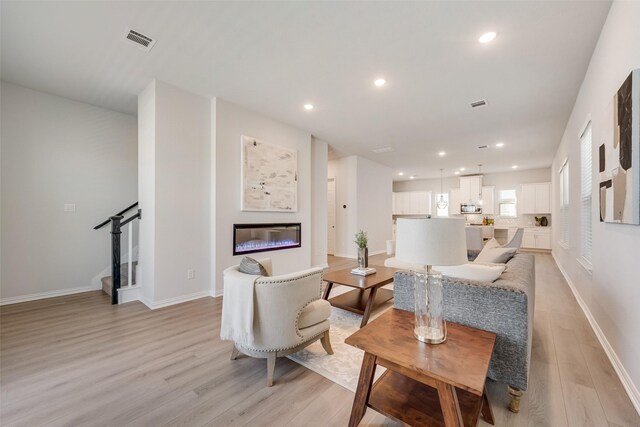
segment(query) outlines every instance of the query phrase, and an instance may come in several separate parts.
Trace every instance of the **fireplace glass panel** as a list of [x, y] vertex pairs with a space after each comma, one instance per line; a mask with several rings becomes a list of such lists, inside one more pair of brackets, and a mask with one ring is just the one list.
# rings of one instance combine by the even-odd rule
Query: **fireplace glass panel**
[[234, 224], [234, 231], [233, 254], [238, 255], [300, 247], [301, 245], [301, 223], [290, 223], [286, 224]]

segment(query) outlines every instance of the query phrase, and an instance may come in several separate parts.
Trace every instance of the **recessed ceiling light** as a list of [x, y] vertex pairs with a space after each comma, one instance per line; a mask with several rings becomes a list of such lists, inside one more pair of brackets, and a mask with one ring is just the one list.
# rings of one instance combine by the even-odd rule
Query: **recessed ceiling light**
[[459, 175], [460, 173], [460, 171], [455, 171], [454, 173], [455, 175]]
[[496, 38], [497, 34], [496, 32], [488, 32], [486, 33], [485, 33], [477, 40], [481, 43], [486, 43], [490, 42]]
[[304, 106], [303, 106], [305, 110], [309, 111], [314, 109], [314, 105], [307, 103], [308, 104], [304, 104]]
[[375, 80], [374, 83], [375, 86], [380, 87], [384, 86], [386, 84], [386, 80], [383, 78], [379, 78]]
[[498, 143], [496, 143], [495, 146], [499, 148], [504, 146], [504, 143], [500, 142]]
[[513, 165], [512, 168], [512, 169], [516, 169], [519, 167], [517, 165]]
[[398, 174], [399, 176], [403, 176], [404, 174], [404, 172], [399, 172]]
[[441, 151], [437, 154], [440, 156], [445, 156], [446, 154], [446, 152], [442, 151]]
[[458, 170], [463, 171], [465, 171], [465, 169], [466, 168], [462, 167]]
[[414, 180], [412, 179], [415, 179], [415, 177], [416, 176], [412, 175], [411, 174], [410, 179]]

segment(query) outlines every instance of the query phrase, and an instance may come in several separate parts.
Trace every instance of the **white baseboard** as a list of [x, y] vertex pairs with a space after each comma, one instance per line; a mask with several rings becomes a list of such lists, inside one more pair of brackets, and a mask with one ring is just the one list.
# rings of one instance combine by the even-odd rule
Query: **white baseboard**
[[612, 347], [606, 338], [604, 333], [591, 313], [587, 305], [579, 293], [575, 285], [556, 257], [555, 252], [552, 251], [551, 253], [558, 267], [568, 284], [573, 294], [588, 320], [594, 332], [622, 383], [628, 395], [638, 414], [640, 414], [640, 392], [636, 386]]
[[55, 297], [80, 293], [99, 290], [102, 288], [100, 287], [88, 286], [90, 287], [80, 287], [62, 290], [44, 292], [20, 296], [4, 298], [0, 299], [0, 305], [6, 305], [37, 300]]
[[214, 297], [214, 298], [223, 296], [223, 290], [211, 290], [209, 294], [210, 294], [210, 296]]
[[124, 304], [129, 302], [138, 301], [140, 300], [140, 289], [143, 287], [140, 285], [135, 285], [130, 287], [126, 286], [119, 288], [118, 293], [118, 299], [119, 297], [118, 304]]
[[353, 256], [349, 254], [334, 253], [333, 256], [338, 257], [354, 259], [357, 259], [357, 256]]
[[149, 308], [153, 310], [173, 305], [182, 303], [201, 298], [211, 296], [211, 291], [207, 290], [172, 298], [170, 298], [154, 302], [149, 301], [142, 297], [139, 300]]

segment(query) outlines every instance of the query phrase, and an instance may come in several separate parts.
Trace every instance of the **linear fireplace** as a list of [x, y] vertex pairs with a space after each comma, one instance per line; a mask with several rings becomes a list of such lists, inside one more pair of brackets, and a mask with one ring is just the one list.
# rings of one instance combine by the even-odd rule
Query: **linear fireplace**
[[233, 255], [238, 255], [278, 250], [301, 247], [301, 223], [272, 223], [268, 224], [234, 224], [233, 243]]

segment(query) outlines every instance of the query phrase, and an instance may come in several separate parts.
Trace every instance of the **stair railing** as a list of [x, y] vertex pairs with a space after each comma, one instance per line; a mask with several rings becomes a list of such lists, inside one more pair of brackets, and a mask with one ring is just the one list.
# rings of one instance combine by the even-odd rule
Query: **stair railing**
[[121, 230], [123, 226], [128, 225], [128, 287], [131, 287], [133, 282], [132, 254], [133, 250], [133, 220], [137, 219], [141, 219], [141, 209], [138, 209], [136, 213], [123, 221], [123, 214], [137, 206], [138, 201], [127, 208], [99, 224], [94, 229], [96, 230], [111, 222], [111, 265], [112, 281], [111, 304], [118, 304], [118, 292], [121, 287]]

